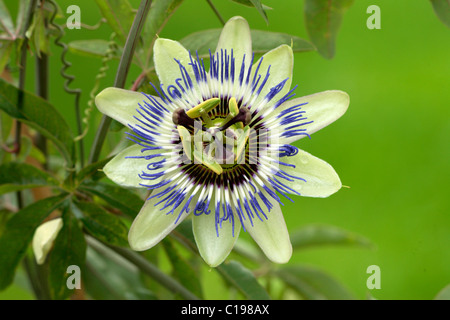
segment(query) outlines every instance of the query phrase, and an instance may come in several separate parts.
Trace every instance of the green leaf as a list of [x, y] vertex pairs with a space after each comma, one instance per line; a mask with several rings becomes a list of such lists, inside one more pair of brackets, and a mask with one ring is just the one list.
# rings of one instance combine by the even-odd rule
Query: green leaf
[[9, 136], [12, 133], [13, 123], [14, 122], [12, 118], [8, 116], [4, 113], [0, 112], [0, 143], [6, 144]]
[[87, 40], [76, 40], [69, 43], [68, 46], [69, 49], [72, 53], [90, 57], [102, 58], [105, 57], [109, 49], [109, 41], [98, 39], [91, 39]]
[[302, 52], [313, 51], [317, 49], [309, 42], [303, 39], [296, 36], [284, 33], [271, 32], [267, 31], [257, 30], [251, 30], [252, 42], [252, 47], [253, 52], [258, 53], [264, 53], [273, 49], [274, 48], [284, 44], [291, 46], [293, 52]]
[[128, 229], [121, 219], [108, 212], [99, 206], [93, 203], [81, 202], [76, 204], [77, 208], [82, 211], [83, 217], [80, 219], [88, 232], [94, 237], [110, 245], [123, 246], [128, 246], [127, 233], [128, 235]]
[[122, 45], [124, 45], [126, 41], [129, 31], [131, 28], [135, 14], [131, 5], [128, 0], [95, 0], [95, 1], [100, 9], [102, 15], [117, 35], [120, 40]]
[[[249, 7], [255, 7], [253, 1], [249, 0], [230, 0], [232, 1], [243, 5]], [[264, 10], [271, 10], [274, 9], [266, 5], [262, 4], [261, 5]], [[257, 1], [260, 2], [259, 0]]]
[[354, 245], [366, 247], [373, 247], [373, 244], [367, 239], [361, 236], [339, 228], [334, 226], [324, 225], [308, 225], [298, 230], [291, 235], [291, 243], [295, 249], [329, 245]]
[[44, 199], [36, 202], [26, 207], [15, 214], [9, 219], [0, 238], [0, 247], [2, 251], [0, 255], [0, 290], [4, 289], [12, 283], [14, 276], [16, 267], [23, 257], [32, 238], [35, 230], [51, 212], [58, 208], [62, 204], [67, 195], [63, 194], [57, 196]]
[[45, 10], [36, 10], [35, 15], [34, 13], [32, 24], [26, 32], [26, 37], [30, 39], [29, 43], [34, 50], [33, 51], [40, 57], [42, 52], [43, 53], [49, 54], [49, 38], [47, 37], [46, 18], [46, 14]]
[[273, 9], [263, 4], [258, 0], [230, 0], [232, 1], [243, 5], [249, 7], [255, 7], [258, 11], [262, 17], [263, 17], [267, 24], [269, 23], [265, 10], [269, 10]]
[[145, 68], [147, 68], [152, 62], [151, 58], [152, 54], [153, 45], [159, 34], [162, 30], [166, 23], [181, 4], [184, 0], [154, 0], [149, 11], [145, 24], [142, 31], [142, 36], [144, 43], [144, 47], [146, 52], [144, 52], [145, 58]]
[[334, 279], [330, 276], [322, 271], [311, 267], [302, 266], [296, 265], [298, 266], [285, 267], [276, 271], [276, 274], [290, 287], [300, 294], [304, 298], [310, 300], [351, 300], [355, 298], [350, 292]]
[[449, 285], [445, 286], [436, 296], [434, 299], [435, 300], [450, 300], [450, 283]]
[[66, 160], [69, 166], [72, 162], [72, 157], [74, 145], [73, 138], [70, 128], [64, 119], [54, 107], [45, 100], [30, 93], [19, 89], [0, 79], [0, 108], [10, 116], [26, 124], [39, 132], [54, 143]]
[[155, 294], [148, 289], [143, 282], [142, 276], [137, 267], [120, 256], [109, 248], [105, 246], [101, 254], [94, 250], [88, 245], [87, 256], [87, 266], [83, 279], [86, 290], [89, 296], [96, 300], [152, 300], [156, 299]]
[[198, 249], [195, 240], [194, 233], [193, 235], [192, 219], [184, 219], [178, 226], [170, 235], [172, 237], [183, 243], [186, 246], [194, 253], [198, 253]]
[[89, 193], [97, 196], [101, 198], [106, 201], [109, 205], [118, 209], [130, 217], [134, 218], [140, 210], [144, 203], [144, 202], [138, 195], [131, 191], [127, 189], [123, 188], [119, 186], [106, 183], [98, 182], [93, 183], [83, 183], [79, 188]]
[[17, 36], [14, 29], [14, 25], [8, 9], [5, 5], [3, 0], [0, 0], [0, 31], [5, 31], [3, 32], [7, 34], [6, 38], [4, 34], [2, 35], [2, 39], [0, 42], [0, 75], [3, 71], [8, 62], [11, 55], [13, 51], [13, 49]]
[[91, 164], [80, 170], [76, 176], [77, 181], [80, 183], [88, 179], [98, 180], [106, 175], [102, 172], [102, 168], [112, 159], [112, 157], [108, 157], [92, 164]]
[[247, 299], [254, 300], [269, 300], [270, 297], [264, 288], [260, 285], [255, 277], [251, 271], [243, 266], [242, 264], [236, 261], [230, 261], [222, 264], [216, 268], [226, 281], [235, 287], [245, 295]]
[[[293, 52], [303, 52], [316, 50], [312, 44], [305, 40], [295, 36], [283, 33], [270, 32], [259, 30], [251, 30], [252, 42], [252, 49], [255, 54], [263, 54], [283, 44], [291, 45]], [[210, 29], [191, 34], [180, 40], [180, 43], [189, 51], [194, 52], [198, 52], [199, 56], [205, 57], [209, 57], [209, 50], [214, 51], [217, 45], [221, 30], [222, 29]]]
[[2, 74], [4, 70], [5, 67], [9, 61], [9, 59], [13, 50], [14, 44], [14, 42], [12, 41], [0, 41], [0, 74]]
[[339, 28], [342, 21], [343, 15], [348, 8], [353, 4], [353, 0], [330, 0], [326, 1], [320, 0], [305, 0], [304, 8], [306, 28], [311, 40], [317, 48], [319, 53], [324, 57], [328, 59], [334, 58], [335, 50], [335, 44]]
[[15, 38], [14, 31], [14, 25], [12, 20], [8, 9], [5, 5], [3, 0], [0, 0], [0, 30], [2, 30], [10, 36], [12, 40]]
[[66, 298], [77, 289], [70, 290], [67, 285], [68, 278], [71, 274], [67, 272], [69, 266], [78, 266], [80, 269], [82, 275], [84, 271], [84, 267], [86, 251], [86, 242], [82, 231], [78, 225], [78, 220], [72, 215], [70, 211], [63, 212], [63, 226], [54, 242], [54, 246], [49, 257], [49, 289], [51, 298], [59, 301]]
[[0, 209], [0, 238], [4, 231], [6, 224], [9, 218], [12, 217], [13, 214], [14, 213], [6, 209]]
[[450, 28], [450, 0], [430, 0], [433, 7], [435, 13], [438, 17], [446, 26]]
[[183, 258], [175, 247], [173, 243], [169, 238], [165, 238], [162, 242], [164, 248], [170, 261], [173, 268], [172, 272], [173, 276], [177, 279], [190, 291], [200, 298], [204, 297], [203, 296], [201, 284], [199, 280], [200, 279], [199, 275], [192, 266]]
[[58, 186], [58, 181], [53, 177], [47, 173], [31, 165], [24, 163], [16, 163], [12, 162], [0, 165], [0, 194], [3, 194], [16, 191], [32, 188], [43, 186]]
[[25, 26], [27, 10], [29, 9], [30, 0], [19, 0], [19, 8], [18, 13], [16, 19], [16, 35], [23, 35]]
[[257, 10], [264, 19], [265, 20], [268, 25], [269, 23], [268, 18], [266, 13], [260, 1], [258, 0], [249, 0]]

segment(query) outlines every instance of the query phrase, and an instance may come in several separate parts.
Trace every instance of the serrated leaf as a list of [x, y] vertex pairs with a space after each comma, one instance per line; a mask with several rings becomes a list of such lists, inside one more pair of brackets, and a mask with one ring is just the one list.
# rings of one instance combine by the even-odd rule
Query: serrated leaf
[[438, 17], [440, 21], [450, 28], [450, 0], [430, 0], [433, 7], [435, 13]]
[[276, 275], [290, 287], [300, 294], [304, 298], [310, 300], [351, 300], [355, 297], [344, 287], [333, 278], [327, 274], [320, 270], [315, 268], [297, 265], [298, 266], [284, 267], [276, 271]]
[[[315, 50], [315, 47], [307, 41], [296, 36], [283, 33], [279, 33], [259, 30], [251, 30], [252, 44], [252, 49], [255, 54], [263, 54], [283, 44], [291, 45], [293, 52], [303, 52]], [[199, 56], [204, 57], [209, 57], [209, 49], [213, 53], [217, 45], [221, 30], [222, 29], [210, 29], [191, 34], [180, 40], [180, 42], [185, 48], [193, 53], [198, 52]]]
[[117, 35], [120, 40], [122, 45], [124, 45], [126, 41], [128, 34], [133, 22], [134, 16], [133, 8], [128, 0], [95, 0], [95, 1], [100, 9], [102, 15]]
[[71, 130], [65, 120], [55, 108], [45, 100], [30, 93], [19, 89], [0, 79], [0, 108], [10, 116], [26, 124], [39, 132], [54, 143], [70, 166], [72, 162], [72, 157], [74, 145]]
[[264, 288], [260, 285], [255, 277], [251, 271], [243, 266], [242, 264], [236, 261], [230, 261], [222, 264], [216, 268], [225, 280], [235, 287], [245, 295], [247, 299], [254, 300], [269, 300], [270, 297]]
[[49, 257], [49, 289], [52, 299], [59, 300], [65, 299], [77, 289], [70, 290], [67, 285], [67, 280], [70, 275], [67, 271], [69, 266], [76, 266], [80, 268], [82, 274], [84, 270], [85, 257], [86, 253], [86, 242], [83, 233], [78, 225], [78, 220], [68, 211], [63, 214], [63, 226], [54, 242], [54, 246]]
[[369, 240], [359, 235], [353, 233], [334, 226], [324, 225], [308, 225], [294, 232], [291, 236], [291, 241], [293, 248], [298, 249], [318, 246], [333, 245], [354, 245], [366, 247], [372, 247], [373, 245]]
[[202, 289], [198, 274], [195, 270], [180, 254], [175, 247], [173, 243], [169, 238], [165, 238], [162, 242], [164, 248], [170, 261], [173, 268], [172, 272], [174, 277], [180, 281], [186, 288], [200, 298], [204, 297], [203, 296]]
[[98, 182], [93, 183], [83, 183], [79, 188], [99, 197], [106, 201], [109, 205], [118, 209], [130, 217], [134, 218], [140, 210], [144, 203], [144, 202], [138, 195], [131, 191], [127, 189], [123, 188], [119, 186], [106, 183]]
[[304, 11], [306, 28], [311, 40], [317, 48], [318, 52], [325, 58], [330, 59], [335, 55], [335, 45], [336, 39], [345, 11], [353, 4], [353, 0], [330, 0], [326, 1], [320, 0], [305, 0]]
[[94, 237], [108, 244], [118, 246], [128, 246], [127, 233], [128, 235], [128, 229], [122, 221], [118, 217], [111, 214], [99, 206], [93, 203], [81, 202], [76, 204], [77, 208], [83, 212], [83, 217], [79, 220], [81, 220], [86, 230]]
[[53, 177], [47, 173], [31, 165], [24, 163], [16, 163], [12, 162], [0, 165], [0, 194], [1, 194], [43, 186], [58, 186], [58, 181]]
[[15, 214], [8, 220], [0, 237], [0, 247], [2, 251], [0, 255], [0, 291], [10, 285], [13, 280], [16, 268], [18, 264], [21, 260], [25, 253], [27, 248], [31, 241], [35, 230], [50, 213], [62, 205], [67, 195], [62, 194], [58, 196], [47, 198], [36, 202], [26, 207]]

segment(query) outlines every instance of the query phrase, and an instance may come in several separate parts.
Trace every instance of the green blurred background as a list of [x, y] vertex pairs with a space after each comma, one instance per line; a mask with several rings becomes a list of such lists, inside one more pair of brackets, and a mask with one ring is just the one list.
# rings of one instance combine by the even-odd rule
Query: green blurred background
[[[316, 223], [333, 225], [364, 236], [376, 244], [374, 249], [355, 247], [328, 247], [295, 251], [291, 263], [313, 265], [329, 273], [362, 300], [370, 296], [379, 299], [431, 299], [450, 282], [450, 125], [450, 30], [437, 19], [429, 0], [357, 0], [345, 15], [337, 40], [336, 55], [332, 60], [326, 60], [316, 52], [295, 54], [294, 84], [298, 84], [297, 97], [329, 89], [340, 89], [349, 93], [351, 100], [349, 110], [340, 120], [312, 136], [312, 140], [302, 139], [297, 146], [332, 164], [339, 174], [344, 185], [349, 187], [326, 199], [295, 198], [295, 203], [286, 203], [284, 212], [289, 229], [293, 232], [302, 226]], [[268, 14], [270, 25], [266, 24], [256, 10], [244, 7], [227, 0], [214, 0], [225, 20], [239, 14], [249, 21], [251, 28], [288, 33], [308, 39], [303, 18], [303, 0], [266, 0], [262, 2], [273, 8]], [[159, 36], [179, 40], [194, 31], [222, 27], [204, 0], [185, 0]], [[60, 49], [52, 46], [50, 100], [69, 120], [75, 132], [73, 109], [73, 97], [63, 92], [59, 57]], [[77, 77], [70, 88], [83, 88], [82, 107], [86, 105], [93, 80], [100, 66], [100, 60], [68, 54], [68, 58], [74, 65], [67, 71]], [[98, 23], [100, 13], [92, 0], [58, 0], [63, 12], [71, 3], [80, 6], [82, 22], [91, 25]], [[87, 39], [108, 39], [111, 31], [106, 24], [97, 30], [68, 30], [64, 41]], [[381, 30], [370, 30], [366, 27], [367, 7], [375, 4], [381, 8]], [[370, 290], [366, 287], [367, 269], [371, 265], [379, 265], [381, 272], [381, 289]], [[17, 285], [0, 294], [0, 298], [26, 298], [30, 296]], [[100, 115], [95, 109], [86, 145], [90, 146]], [[117, 62], [111, 62], [108, 77], [102, 81], [102, 87], [112, 86]], [[26, 88], [34, 92], [33, 60], [31, 58]], [[206, 283], [208, 298], [220, 298], [219, 293], [214, 293], [211, 284]], [[131, 69], [128, 84], [139, 75], [140, 70]], [[137, 8], [139, 1], [133, 0], [132, 4]], [[16, 282], [21, 283], [20, 274]]]

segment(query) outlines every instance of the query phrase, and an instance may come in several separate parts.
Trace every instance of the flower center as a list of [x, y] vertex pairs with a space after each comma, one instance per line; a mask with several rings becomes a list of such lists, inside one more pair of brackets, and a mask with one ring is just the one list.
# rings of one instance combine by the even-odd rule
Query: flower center
[[226, 108], [220, 108], [227, 110], [226, 114], [221, 114], [216, 110], [222, 100], [218, 98], [211, 98], [186, 111], [182, 108], [179, 108], [174, 111], [172, 117], [173, 122], [176, 126], [180, 136], [183, 153], [183, 163], [190, 163], [203, 164], [217, 174], [220, 175], [224, 169], [233, 167], [234, 165], [245, 163], [245, 152], [247, 148], [250, 129], [251, 114], [247, 107], [239, 108], [237, 100], [233, 97], [228, 100]]

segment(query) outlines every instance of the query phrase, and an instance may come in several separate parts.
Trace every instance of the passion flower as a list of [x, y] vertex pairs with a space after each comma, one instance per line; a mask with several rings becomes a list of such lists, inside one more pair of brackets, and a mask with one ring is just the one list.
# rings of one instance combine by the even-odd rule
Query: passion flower
[[161, 86], [154, 86], [157, 96], [108, 87], [96, 97], [96, 105], [101, 112], [120, 122], [130, 129], [128, 136], [135, 144], [118, 154], [104, 168], [105, 174], [113, 181], [123, 186], [147, 188], [151, 193], [129, 230], [129, 242], [132, 249], [139, 251], [153, 247], [186, 218], [192, 215], [193, 231], [200, 254], [210, 266], [216, 266], [223, 262], [232, 249], [241, 229], [249, 233], [269, 259], [277, 263], [285, 263], [291, 258], [292, 250], [289, 235], [280, 207], [283, 198], [290, 200], [291, 194], [312, 197], [327, 197], [341, 188], [340, 178], [329, 164], [292, 145], [297, 140], [310, 135], [344, 115], [349, 103], [349, 96], [343, 91], [327, 91], [295, 99], [291, 83], [293, 68], [293, 53], [291, 47], [282, 45], [268, 52], [256, 61], [252, 52], [251, 37], [247, 20], [235, 16], [227, 22], [222, 31], [215, 52], [210, 51], [208, 64], [196, 54], [189, 53], [179, 42], [160, 38], [154, 44], [154, 64]]

